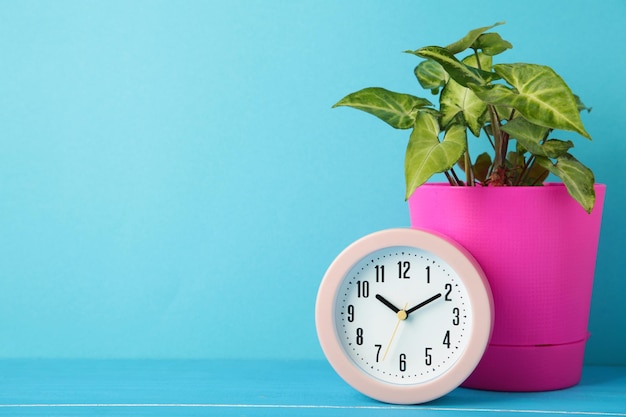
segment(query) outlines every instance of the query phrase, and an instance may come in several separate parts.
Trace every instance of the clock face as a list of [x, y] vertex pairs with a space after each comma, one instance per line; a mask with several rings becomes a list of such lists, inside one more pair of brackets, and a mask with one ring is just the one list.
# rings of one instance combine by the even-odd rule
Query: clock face
[[351, 386], [370, 397], [390, 403], [411, 404], [429, 401], [446, 394], [461, 384], [477, 366], [488, 343], [493, 321], [493, 301], [489, 285], [483, 272], [471, 254], [455, 242], [435, 233], [412, 229], [388, 229], [364, 237], [349, 245], [330, 265], [320, 285], [316, 302], [316, 328], [323, 351], [335, 371]]
[[334, 320], [335, 330], [346, 354], [362, 371], [382, 381], [397, 384], [416, 384], [431, 380], [441, 375], [453, 366], [465, 350], [472, 327], [472, 308], [465, 285], [454, 270], [439, 257], [422, 249], [406, 246], [396, 246], [381, 249], [367, 255], [352, 267], [339, 285], [334, 308]]

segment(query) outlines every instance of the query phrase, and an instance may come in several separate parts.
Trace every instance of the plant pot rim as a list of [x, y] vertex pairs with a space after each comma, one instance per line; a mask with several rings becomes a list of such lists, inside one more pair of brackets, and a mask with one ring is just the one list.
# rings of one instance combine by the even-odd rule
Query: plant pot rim
[[[565, 184], [560, 182], [547, 182], [542, 185], [528, 186], [486, 186], [478, 185], [473, 187], [465, 186], [454, 186], [446, 182], [428, 182], [419, 186], [418, 188], [425, 187], [447, 187], [453, 189], [480, 189], [503, 190], [526, 189], [524, 190], [533, 189], [539, 190], [553, 187], [565, 187]], [[594, 187], [606, 187], [606, 184], [602, 183], [594, 183]]]
[[[408, 201], [420, 194], [420, 190], [425, 191], [429, 189], [432, 191], [435, 189], [441, 190], [445, 189], [453, 193], [466, 193], [462, 195], [480, 195], [484, 194], [491, 195], [523, 195], [527, 194], [536, 195], [548, 194], [556, 192], [568, 193], [564, 183], [558, 182], [547, 182], [542, 185], [530, 186], [482, 186], [480, 185], [472, 187], [468, 186], [454, 186], [446, 182], [430, 182], [420, 185], [409, 197]], [[600, 183], [594, 183], [594, 188], [597, 192], [603, 192], [606, 188], [606, 184]]]

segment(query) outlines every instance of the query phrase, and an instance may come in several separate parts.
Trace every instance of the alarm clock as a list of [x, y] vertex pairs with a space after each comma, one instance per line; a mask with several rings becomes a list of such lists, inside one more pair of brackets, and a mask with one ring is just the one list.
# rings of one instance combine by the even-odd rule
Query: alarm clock
[[315, 309], [316, 329], [323, 352], [331, 365], [341, 378], [356, 390], [376, 400], [397, 404], [414, 404], [427, 402], [443, 396], [462, 384], [478, 364], [487, 346], [493, 325], [494, 315], [493, 299], [488, 282], [480, 266], [470, 253], [453, 240], [435, 232], [405, 228], [380, 231], [366, 236], [351, 244], [339, 254], [326, 271], [319, 288]]

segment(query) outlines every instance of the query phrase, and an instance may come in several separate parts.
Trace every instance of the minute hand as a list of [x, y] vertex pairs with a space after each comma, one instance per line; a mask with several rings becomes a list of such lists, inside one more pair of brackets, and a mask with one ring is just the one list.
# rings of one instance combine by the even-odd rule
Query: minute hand
[[441, 297], [442, 295], [443, 294], [439, 293], [422, 302], [411, 308], [406, 311], [407, 315], [408, 315], [417, 310], [423, 307]]

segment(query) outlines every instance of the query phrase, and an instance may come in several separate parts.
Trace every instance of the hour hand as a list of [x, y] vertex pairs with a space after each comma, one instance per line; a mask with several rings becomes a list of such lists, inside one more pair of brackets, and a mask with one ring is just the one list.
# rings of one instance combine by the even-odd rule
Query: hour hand
[[417, 310], [423, 307], [441, 297], [442, 295], [443, 294], [439, 293], [422, 302], [411, 308], [406, 311], [407, 315], [412, 313]]
[[377, 293], [375, 297], [395, 313], [397, 313], [401, 310], [395, 306], [381, 295]]

